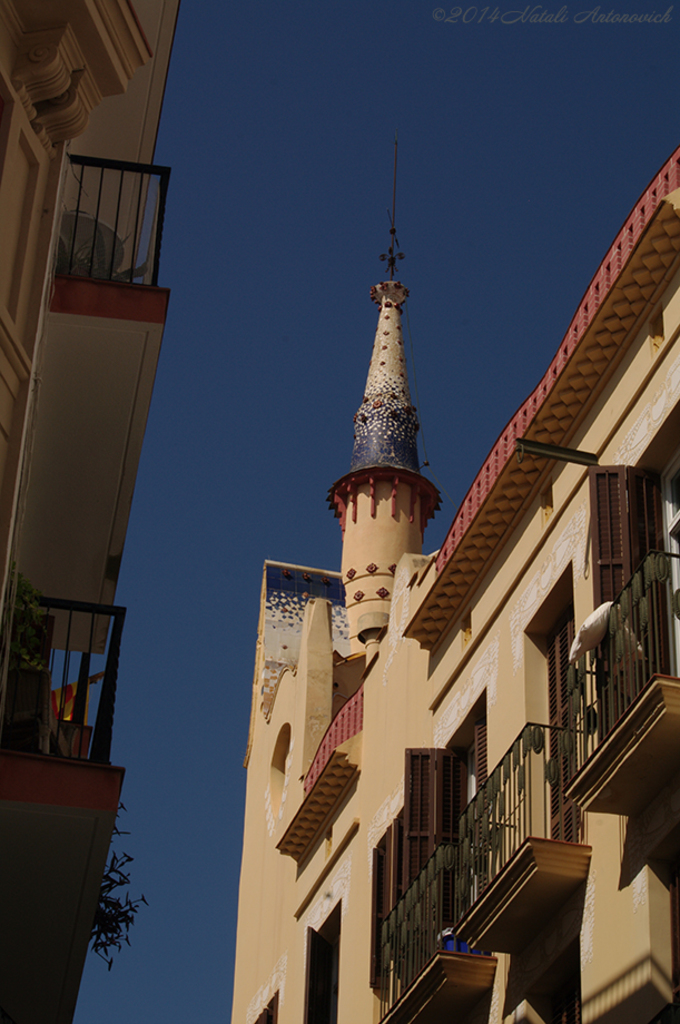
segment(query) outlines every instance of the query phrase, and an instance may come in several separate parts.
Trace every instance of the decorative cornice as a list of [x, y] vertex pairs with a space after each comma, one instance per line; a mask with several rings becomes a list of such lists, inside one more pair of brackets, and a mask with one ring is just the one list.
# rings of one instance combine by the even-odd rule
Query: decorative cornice
[[474, 585], [479, 580], [523, 509], [541, 475], [537, 463], [525, 460], [521, 467], [513, 459], [516, 438], [525, 437], [565, 446], [612, 375], [625, 350], [637, 334], [643, 315], [649, 312], [669, 275], [675, 270], [680, 250], [680, 213], [669, 194], [680, 186], [680, 148], [676, 150], [638, 201], [593, 278], [544, 377], [505, 428], [463, 500], [437, 558], [437, 578], [406, 632], [430, 650], [438, 641]]
[[440, 496], [437, 488], [431, 481], [417, 473], [402, 469], [398, 470], [388, 467], [374, 467], [348, 473], [333, 484], [328, 493], [329, 506], [340, 520], [342, 531], [344, 535], [349, 509], [354, 523], [357, 518], [357, 497], [359, 488], [363, 485], [369, 484], [371, 497], [371, 514], [374, 518], [376, 513], [375, 492], [375, 484], [379, 481], [389, 481], [392, 486], [391, 500], [392, 502], [391, 515], [396, 518], [396, 498], [399, 485], [403, 483], [411, 487], [411, 496], [410, 519], [414, 520], [416, 499], [420, 497], [420, 529], [423, 534], [428, 521], [440, 507]]
[[55, 144], [76, 137], [86, 129], [90, 110], [101, 101], [102, 97], [91, 75], [86, 72], [84, 59], [72, 28], [68, 25], [52, 29], [24, 33], [19, 46], [19, 52], [13, 71], [12, 83], [34, 131], [47, 151], [51, 153]]
[[151, 51], [129, 0], [73, 0], [61, 7], [62, 25], [45, 27], [55, 17], [40, 6], [19, 8], [12, 0], [0, 0], [0, 18], [18, 50], [12, 74], [12, 84], [41, 143], [51, 154], [55, 144], [76, 137], [86, 129], [90, 112], [107, 96], [122, 93], [135, 72], [150, 59]]

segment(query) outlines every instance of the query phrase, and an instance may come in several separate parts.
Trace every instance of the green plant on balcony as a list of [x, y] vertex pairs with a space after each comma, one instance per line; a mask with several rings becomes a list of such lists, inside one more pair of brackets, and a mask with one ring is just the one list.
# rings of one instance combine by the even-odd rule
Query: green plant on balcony
[[9, 651], [9, 667], [10, 671], [28, 668], [40, 671], [46, 667], [44, 655], [45, 625], [45, 611], [40, 605], [41, 592], [34, 587], [26, 577], [12, 569], [16, 576], [15, 595]]

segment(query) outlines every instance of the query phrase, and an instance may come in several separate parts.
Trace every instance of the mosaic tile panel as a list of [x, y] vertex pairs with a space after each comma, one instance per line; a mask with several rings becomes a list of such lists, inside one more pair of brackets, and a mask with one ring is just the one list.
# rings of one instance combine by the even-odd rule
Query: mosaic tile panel
[[268, 717], [279, 677], [285, 667], [293, 667], [298, 664], [305, 607], [310, 598], [324, 598], [330, 601], [334, 648], [344, 657], [350, 654], [348, 618], [345, 606], [344, 588], [339, 574], [268, 562], [265, 567], [266, 579], [265, 611], [262, 640], [264, 653], [261, 684], [262, 709]]

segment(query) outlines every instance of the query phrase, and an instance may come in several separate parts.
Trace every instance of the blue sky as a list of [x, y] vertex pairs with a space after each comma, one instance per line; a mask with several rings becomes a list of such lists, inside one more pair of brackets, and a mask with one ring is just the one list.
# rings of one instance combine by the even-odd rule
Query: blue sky
[[[425, 536], [426, 551], [439, 547], [455, 510], [500, 431], [545, 371], [594, 272], [639, 194], [680, 141], [677, 71], [680, 9], [650, 0], [599, 5], [599, 13], [666, 14], [661, 24], [598, 24], [594, 0], [527, 6], [514, 0], [482, 7], [439, 8], [439, 0], [380, 0], [244, 4], [182, 0], [155, 162], [172, 166], [159, 281], [173, 291], [117, 597], [127, 608], [112, 759], [126, 767], [122, 848], [133, 855], [131, 893], [149, 900], [111, 972], [90, 953], [75, 1024], [215, 1024], [229, 1020], [245, 777], [242, 762], [246, 744], [262, 565], [265, 557], [338, 570], [341, 532], [325, 503], [328, 486], [350, 468], [353, 415], [361, 399], [378, 315], [368, 293], [385, 271], [378, 257], [388, 246], [394, 131], [399, 131], [397, 234], [405, 257], [398, 274], [411, 291], [408, 307], [418, 385], [419, 412], [432, 473], [450, 496]], [[564, 21], [535, 23], [513, 12], [557, 14], [564, 7]]]

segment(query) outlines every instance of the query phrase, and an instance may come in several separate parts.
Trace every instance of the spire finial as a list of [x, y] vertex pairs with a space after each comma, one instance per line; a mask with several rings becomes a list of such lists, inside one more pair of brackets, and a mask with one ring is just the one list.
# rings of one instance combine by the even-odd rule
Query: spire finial
[[390, 245], [387, 253], [383, 253], [379, 257], [381, 261], [387, 261], [389, 272], [389, 280], [392, 281], [396, 264], [396, 260], [405, 258], [403, 252], [395, 252], [395, 245], [398, 250], [399, 244], [396, 235], [395, 216], [396, 204], [397, 162], [397, 131], [395, 128], [394, 155], [393, 192], [393, 199], [391, 217], [389, 209], [387, 211], [390, 218]]

